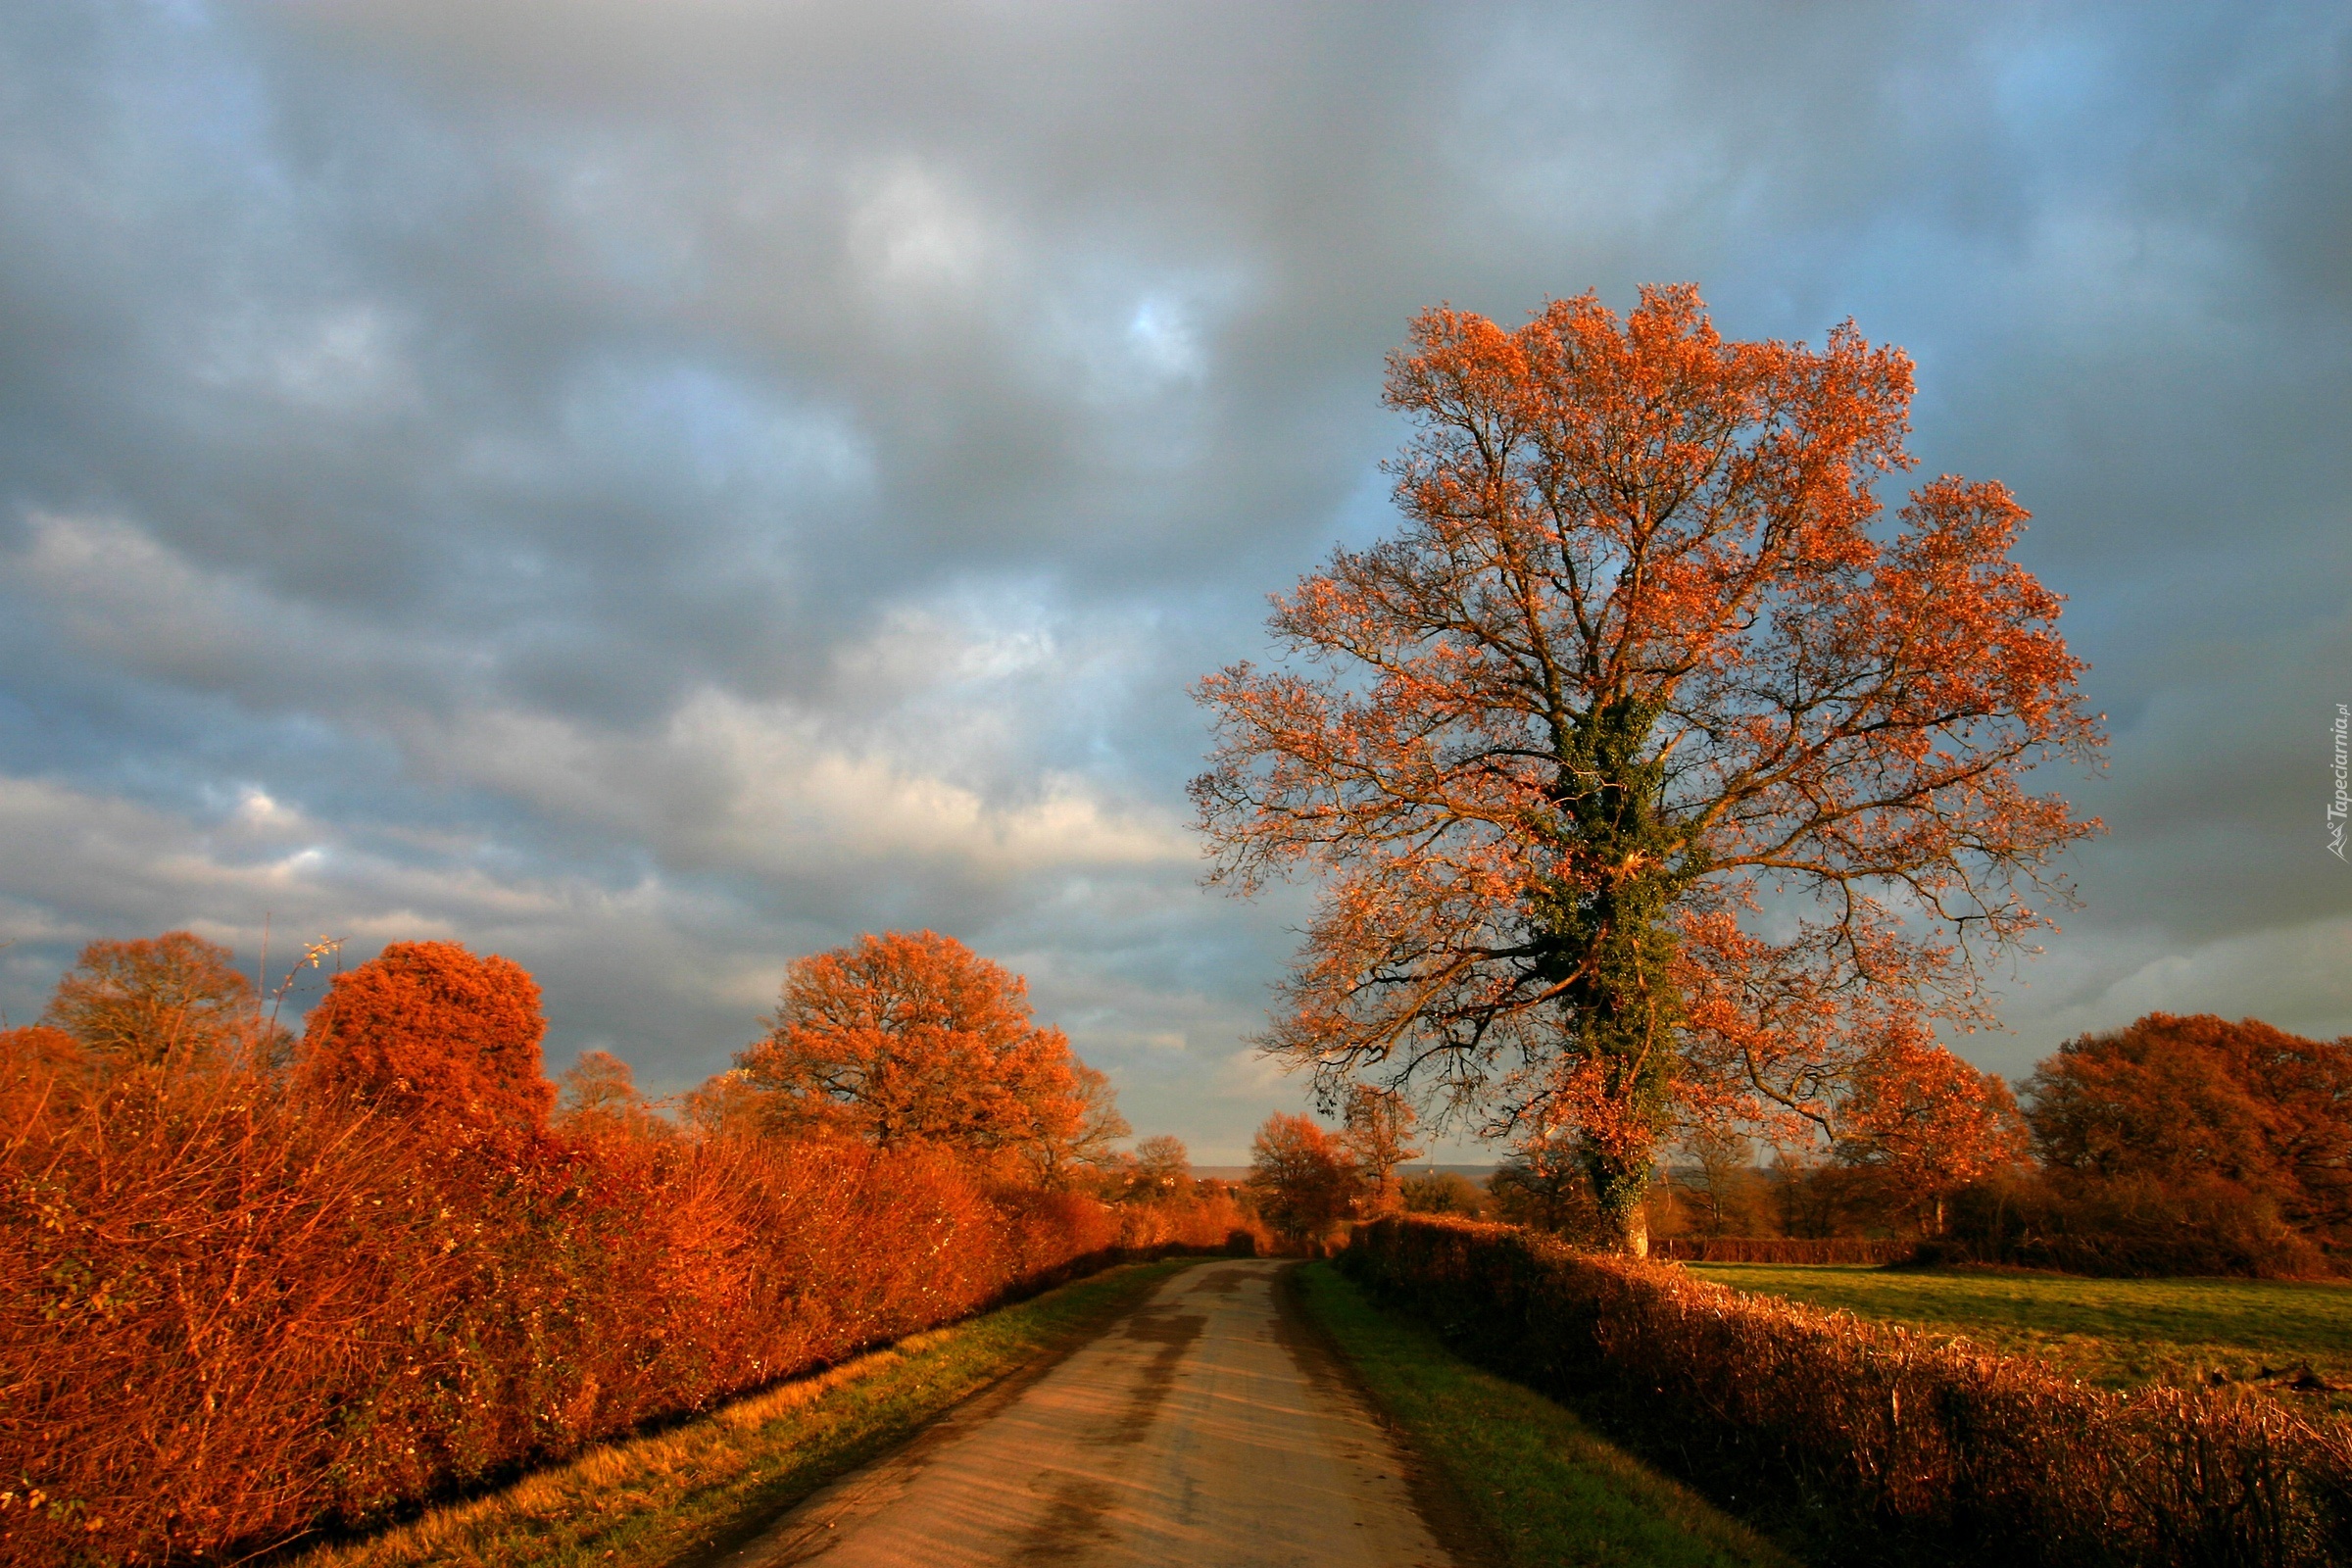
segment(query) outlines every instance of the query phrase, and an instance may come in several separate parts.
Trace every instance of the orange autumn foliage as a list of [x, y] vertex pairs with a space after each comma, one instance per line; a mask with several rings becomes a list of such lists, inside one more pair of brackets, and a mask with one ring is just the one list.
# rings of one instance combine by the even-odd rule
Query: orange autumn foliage
[[335, 977], [311, 1014], [297, 1061], [298, 1081], [314, 1096], [365, 1104], [387, 1116], [513, 1137], [545, 1124], [556, 1091], [542, 1074], [541, 1043], [545, 1030], [536, 983], [519, 966], [495, 955], [479, 958], [458, 943], [390, 943], [376, 958]]
[[7, 1167], [17, 1198], [0, 1212], [0, 1356], [11, 1380], [0, 1413], [0, 1458], [16, 1507], [0, 1506], [0, 1562], [223, 1560], [318, 1525], [363, 1526], [406, 1505], [719, 1399], [960, 1315], [1113, 1244], [1117, 1222], [1097, 1204], [997, 1189], [943, 1152], [883, 1152], [844, 1141], [682, 1143], [531, 1136], [489, 1155], [417, 1141], [406, 1126], [353, 1108], [305, 1106], [268, 1080], [242, 1074], [170, 1078], [151, 1070], [125, 1075], [80, 1104], [26, 1118], [13, 1094]]
[[980, 1155], [1025, 1155], [1040, 1170], [1057, 1169], [1056, 1153], [1082, 1144], [1098, 1151], [1128, 1130], [1107, 1105], [1103, 1082], [1073, 1055], [1061, 1030], [1036, 1024], [1026, 998], [1026, 982], [947, 936], [924, 931], [862, 936], [854, 944], [793, 962], [767, 1036], [737, 1058], [746, 1083], [769, 1095], [769, 1113], [777, 1125], [837, 1128], [885, 1148], [931, 1142]]
[[2274, 1204], [2287, 1224], [2337, 1246], [2352, 1242], [2352, 1038], [2328, 1043], [2296, 1036], [2256, 1020], [2152, 1013], [2120, 1030], [2073, 1039], [2042, 1063], [2029, 1083], [2034, 1143], [2043, 1163], [2072, 1183], [2136, 1181], [2183, 1190], [2200, 1188]]
[[1998, 1076], [1980, 1071], [1921, 1035], [1907, 1032], [1881, 1043], [1863, 1057], [1835, 1115], [1836, 1152], [1841, 1164], [1865, 1174], [1885, 1208], [1913, 1215], [1930, 1234], [1942, 1232], [1948, 1197], [1958, 1189], [2024, 1162], [2028, 1148], [2026, 1129], [2013, 1096]]
[[149, 939], [92, 942], [82, 950], [74, 968], [62, 977], [42, 1021], [73, 1037], [93, 1060], [116, 1069], [173, 1061], [200, 1066], [221, 1065], [266, 1050], [275, 1043], [261, 1016], [252, 983], [234, 967], [229, 951], [183, 930]]
[[87, 1067], [88, 1057], [78, 1041], [65, 1031], [42, 1024], [0, 1030], [0, 1071], [12, 1080], [28, 1081], [36, 1079], [44, 1084], [77, 1083]]
[[1346, 1216], [1362, 1187], [1362, 1178], [1349, 1148], [1307, 1117], [1275, 1112], [1261, 1125], [1253, 1141], [1250, 1186], [1260, 1218], [1291, 1245], [1312, 1247]]
[[[1516, 332], [1450, 308], [1424, 313], [1391, 366], [1387, 401], [1418, 427], [1393, 469], [1402, 529], [1366, 551], [1343, 551], [1277, 603], [1269, 624], [1287, 666], [1235, 665], [1200, 682], [1217, 748], [1193, 792], [1219, 880], [1246, 894], [1272, 878], [1319, 872], [1325, 891], [1266, 1044], [1315, 1074], [1329, 1101], [1358, 1076], [1436, 1098], [1493, 1137], [1580, 1136], [1604, 1208], [1639, 1248], [1640, 1196], [1660, 1138], [1680, 1113], [1817, 1116], [1872, 1041], [1925, 1017], [1984, 1018], [1976, 964], [2048, 924], [2040, 907], [2068, 897], [2052, 858], [2095, 827], [2025, 782], [2037, 761], [2089, 757], [2102, 740], [2055, 623], [2061, 603], [2010, 557], [2027, 514], [1999, 484], [1944, 476], [1919, 487], [1890, 522], [1874, 485], [1904, 467], [1911, 364], [1842, 325], [1822, 345], [1724, 341], [1690, 286], [1650, 287], [1623, 321], [1590, 296], [1551, 303]], [[1772, 898], [1783, 920], [1751, 920]]]
[[1133, 1248], [1222, 1247], [1250, 1223], [1227, 1196], [1111, 1206], [1020, 1180], [1028, 1168], [931, 1138], [881, 1145], [828, 1125], [762, 1137], [738, 1114], [685, 1129], [654, 1119], [618, 1057], [591, 1052], [566, 1078], [564, 1115], [547, 1124], [536, 986], [516, 965], [438, 943], [396, 945], [336, 982], [315, 1016], [296, 1075], [253, 1060], [99, 1066], [71, 1035], [43, 1027], [0, 1032], [0, 1563], [229, 1561], [318, 1529], [365, 1528], [418, 1504], [944, 1322]]

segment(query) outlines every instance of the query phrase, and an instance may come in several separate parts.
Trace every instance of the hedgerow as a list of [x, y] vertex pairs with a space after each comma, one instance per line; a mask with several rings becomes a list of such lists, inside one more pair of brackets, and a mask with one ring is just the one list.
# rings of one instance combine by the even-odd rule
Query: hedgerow
[[544, 1130], [488, 1138], [303, 1102], [274, 1074], [145, 1068], [95, 1081], [20, 1056], [0, 1094], [0, 1561], [152, 1563], [234, 1557], [309, 1532], [356, 1527], [959, 1316], [1113, 1248], [1120, 1220], [1089, 1198], [1012, 1188], [944, 1152], [823, 1139], [581, 1138]]
[[1590, 1253], [1513, 1228], [1433, 1218], [1396, 1218], [1358, 1228], [1344, 1261], [1361, 1280], [1431, 1319], [1479, 1360], [1592, 1409], [1717, 1490], [1824, 1511], [1856, 1560], [1882, 1560], [1908, 1542], [1946, 1555], [2030, 1563], [2291, 1567], [2352, 1561], [2352, 1431], [2337, 1421], [2305, 1418], [2259, 1395], [2154, 1388], [2117, 1395], [2065, 1380], [2033, 1362], [1700, 1282], [1670, 1265]]
[[1852, 1238], [1729, 1238], [1682, 1237], [1651, 1239], [1651, 1255], [1664, 1260], [1783, 1264], [1881, 1264], [1910, 1258], [1920, 1249], [1917, 1241]]

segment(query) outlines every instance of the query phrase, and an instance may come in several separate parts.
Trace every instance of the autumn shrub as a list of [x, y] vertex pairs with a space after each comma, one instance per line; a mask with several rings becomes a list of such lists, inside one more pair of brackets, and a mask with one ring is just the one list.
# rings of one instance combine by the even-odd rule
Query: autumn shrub
[[1994, 1356], [1893, 1327], [1701, 1283], [1670, 1265], [1586, 1252], [1511, 1228], [1442, 1219], [1394, 1219], [1359, 1228], [1344, 1264], [1384, 1296], [1431, 1319], [1479, 1360], [1578, 1404], [1721, 1493], [1774, 1499], [1837, 1521], [1844, 1558], [1886, 1562], [1925, 1547], [1937, 1556], [2046, 1563], [2290, 1567], [2352, 1560], [2352, 1429], [2337, 1421], [2305, 1419], [2264, 1396], [2156, 1388], [2117, 1395], [2065, 1380], [2031, 1360]]
[[1192, 1192], [1170, 1201], [1124, 1203], [1116, 1209], [1119, 1225], [1118, 1240], [1120, 1249], [1140, 1253], [1163, 1253], [1184, 1250], [1217, 1251], [1233, 1249], [1236, 1234], [1249, 1238], [1251, 1252], [1271, 1252], [1276, 1250], [1273, 1236], [1263, 1223], [1225, 1192]]
[[1090, 1199], [1001, 1188], [951, 1153], [918, 1146], [883, 1152], [857, 1141], [583, 1137], [503, 1123], [497, 1138], [425, 1136], [429, 1126], [361, 1095], [323, 1101], [268, 1073], [141, 1067], [94, 1080], [42, 1031], [13, 1031], [0, 1083], [0, 1560], [22, 1563], [223, 1561], [317, 1530], [348, 1529], [957, 1316], [1116, 1246], [1117, 1220]]
[[365, 1104], [432, 1128], [510, 1136], [525, 1134], [546, 1121], [557, 1092], [542, 1074], [541, 1045], [545, 1030], [537, 985], [523, 968], [496, 955], [476, 956], [456, 942], [390, 943], [375, 958], [334, 978], [310, 1017], [296, 1064], [299, 1085], [316, 1102]]

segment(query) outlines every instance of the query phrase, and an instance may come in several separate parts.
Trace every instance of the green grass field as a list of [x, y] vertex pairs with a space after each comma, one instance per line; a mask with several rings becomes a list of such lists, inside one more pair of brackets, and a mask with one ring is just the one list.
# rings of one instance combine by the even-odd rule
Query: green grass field
[[1097, 1333], [1193, 1259], [1120, 1267], [948, 1328], [923, 1334], [821, 1375], [786, 1384], [658, 1435], [605, 1446], [482, 1497], [441, 1509], [378, 1536], [307, 1553], [290, 1568], [411, 1568], [455, 1562], [482, 1568], [641, 1568], [708, 1561], [759, 1530], [820, 1486], [902, 1444], [927, 1422], [990, 1383]]
[[1324, 1329], [1418, 1452], [1444, 1469], [1447, 1482], [1516, 1568], [1560, 1565], [1631, 1568], [1793, 1568], [1793, 1558], [1689, 1489], [1600, 1438], [1573, 1412], [1517, 1384], [1485, 1372], [1456, 1357], [1425, 1327], [1374, 1306], [1331, 1264], [1304, 1265], [1294, 1277], [1300, 1304]]
[[1999, 1351], [2042, 1356], [2071, 1376], [2115, 1389], [2159, 1382], [2184, 1385], [2208, 1380], [2214, 1372], [2235, 1381], [2306, 1363], [2329, 1382], [2352, 1383], [2352, 1287], [2214, 1279], [2110, 1280], [2007, 1272], [1890, 1270], [1858, 1266], [1800, 1266], [1706, 1263], [1686, 1265], [1694, 1275], [1747, 1292], [1776, 1296], [1970, 1340]]

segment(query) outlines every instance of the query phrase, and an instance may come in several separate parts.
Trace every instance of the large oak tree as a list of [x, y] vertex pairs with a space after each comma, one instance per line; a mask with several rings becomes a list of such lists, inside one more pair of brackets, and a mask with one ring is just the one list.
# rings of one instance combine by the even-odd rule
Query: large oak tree
[[1450, 308], [1425, 313], [1392, 362], [1386, 400], [1417, 426], [1394, 471], [1402, 531], [1365, 551], [1343, 551], [1275, 606], [1283, 668], [1233, 665], [1198, 688], [1217, 726], [1212, 766], [1192, 787], [1219, 881], [1247, 894], [1270, 877], [1319, 870], [1326, 887], [1266, 1045], [1315, 1071], [1330, 1101], [1361, 1078], [1431, 1096], [1492, 1137], [1581, 1136], [1602, 1209], [1639, 1250], [1642, 1187], [1677, 1113], [1813, 1112], [1871, 1041], [1926, 1017], [1984, 1018], [1983, 960], [2030, 942], [2055, 898], [2052, 856], [2095, 827], [2024, 781], [2037, 761], [2090, 756], [2101, 739], [2055, 623], [2061, 602], [2009, 557], [2027, 515], [1999, 483], [1938, 477], [1886, 519], [1873, 484], [1904, 467], [1911, 364], [1843, 325], [1822, 345], [1723, 341], [1691, 286], [1650, 287], [1623, 321], [1590, 296], [1552, 303], [1515, 332]]

